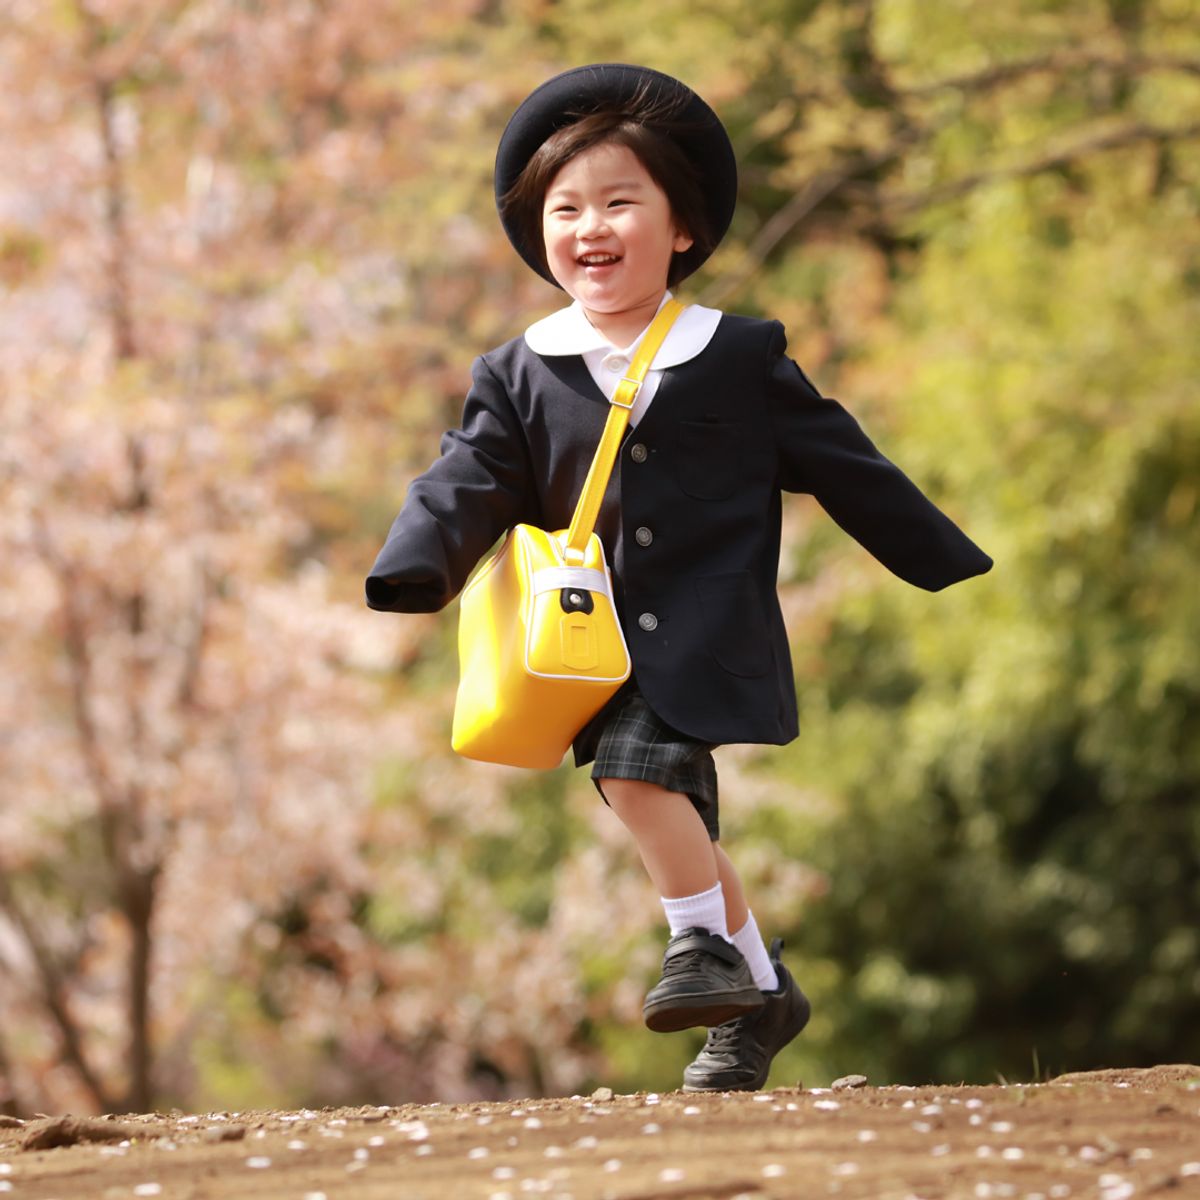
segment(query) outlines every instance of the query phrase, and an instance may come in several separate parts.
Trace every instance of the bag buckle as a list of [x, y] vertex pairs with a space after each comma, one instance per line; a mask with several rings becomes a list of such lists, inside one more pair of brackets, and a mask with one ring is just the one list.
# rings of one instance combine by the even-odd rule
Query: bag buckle
[[[622, 377], [618, 384], [618, 388], [610, 402], [617, 407], [628, 410], [632, 408], [640, 391], [643, 380], [634, 379], [629, 377]], [[627, 383], [632, 385], [633, 390], [630, 396], [628, 403], [624, 403], [617, 398], [620, 391], [620, 384]]]

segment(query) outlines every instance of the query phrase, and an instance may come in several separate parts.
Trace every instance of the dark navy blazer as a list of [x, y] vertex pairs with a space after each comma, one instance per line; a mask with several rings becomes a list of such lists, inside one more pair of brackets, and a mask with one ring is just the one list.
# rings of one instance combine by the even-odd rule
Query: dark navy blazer
[[[790, 653], [776, 590], [783, 491], [811, 493], [840, 526], [901, 579], [932, 591], [990, 570], [993, 561], [877, 449], [839, 402], [822, 397], [786, 351], [782, 324], [724, 314], [710, 342], [695, 358], [666, 370], [649, 409], [624, 441], [596, 527], [610, 553], [616, 594], [639, 688], [664, 721], [696, 739], [714, 743], [786, 743], [797, 735], [797, 709]], [[521, 521], [553, 530], [567, 527], [607, 416], [608, 404], [579, 355], [539, 356], [519, 337], [475, 360], [461, 427], [443, 435], [441, 457], [413, 483], [366, 583], [367, 604], [377, 610], [421, 612], [439, 610], [457, 595], [476, 563], [509, 527]]]

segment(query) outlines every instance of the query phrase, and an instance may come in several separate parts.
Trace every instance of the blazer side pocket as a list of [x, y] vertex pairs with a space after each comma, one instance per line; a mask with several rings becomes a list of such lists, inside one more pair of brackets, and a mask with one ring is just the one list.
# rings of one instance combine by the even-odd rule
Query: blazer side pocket
[[764, 676], [771, 667], [772, 655], [769, 630], [753, 578], [749, 572], [698, 577], [695, 586], [710, 650], [719, 665], [731, 674], [750, 678]]
[[718, 500], [727, 498], [736, 490], [743, 468], [744, 431], [739, 423], [720, 421], [680, 421], [676, 427], [676, 438], [673, 455], [677, 479], [682, 490], [691, 497], [704, 500]]

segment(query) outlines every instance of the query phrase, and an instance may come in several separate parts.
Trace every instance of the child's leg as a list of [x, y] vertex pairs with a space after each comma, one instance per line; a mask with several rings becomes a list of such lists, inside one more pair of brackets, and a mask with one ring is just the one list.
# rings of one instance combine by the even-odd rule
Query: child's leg
[[648, 1027], [661, 1033], [703, 1025], [711, 1026], [761, 1008], [764, 1001], [744, 956], [728, 939], [725, 904], [709, 829], [688, 796], [645, 781], [603, 777], [597, 781], [606, 800], [633, 835], [644, 863], [659, 892], [673, 933], [664, 956], [662, 979], [649, 991], [642, 1010]]
[[765, 992], [775, 991], [780, 985], [775, 965], [771, 960], [745, 897], [744, 889], [733, 863], [719, 844], [712, 843], [725, 903], [727, 924], [731, 941], [736, 945], [746, 959], [757, 986]]
[[773, 1057], [804, 1028], [810, 1016], [809, 1002], [780, 960], [782, 942], [777, 938], [770, 954], [765, 947], [735, 868], [723, 849], [714, 842], [714, 853], [726, 902], [731, 941], [743, 955], [753, 975], [754, 984], [765, 994], [762, 1010], [710, 1028], [704, 1048], [684, 1072], [684, 1091], [718, 1091], [756, 1089], [765, 1085]]
[[599, 783], [606, 800], [634, 837], [641, 858], [660, 895], [665, 898], [689, 897], [712, 890], [719, 881], [718, 861], [714, 853], [714, 847], [703, 821], [688, 797], [680, 793], [668, 791], [656, 784], [639, 780], [604, 778]]
[[749, 915], [749, 910], [741, 880], [733, 864], [718, 842], [712, 845], [726, 906], [727, 927], [732, 932], [742, 929]]

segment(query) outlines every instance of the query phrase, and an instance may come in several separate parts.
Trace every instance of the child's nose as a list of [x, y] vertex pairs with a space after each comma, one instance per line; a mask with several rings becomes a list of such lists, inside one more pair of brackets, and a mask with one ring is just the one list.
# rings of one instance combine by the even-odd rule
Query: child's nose
[[607, 217], [603, 210], [586, 209], [582, 215], [579, 232], [582, 237], [595, 237], [608, 231]]

